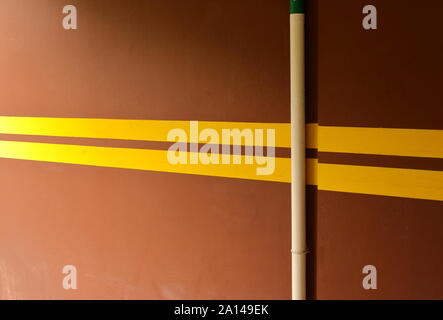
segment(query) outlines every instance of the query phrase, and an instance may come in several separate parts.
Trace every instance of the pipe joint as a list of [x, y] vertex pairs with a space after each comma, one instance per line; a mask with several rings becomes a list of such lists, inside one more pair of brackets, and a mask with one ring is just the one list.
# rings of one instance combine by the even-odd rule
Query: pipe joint
[[307, 249], [301, 251], [292, 249], [291, 252], [294, 255], [305, 255], [309, 253], [310, 251], [311, 250]]

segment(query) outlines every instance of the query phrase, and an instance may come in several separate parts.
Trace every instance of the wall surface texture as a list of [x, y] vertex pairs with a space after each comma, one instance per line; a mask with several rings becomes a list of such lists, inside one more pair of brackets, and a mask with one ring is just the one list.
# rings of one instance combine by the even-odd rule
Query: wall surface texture
[[[289, 5], [287, 0], [168, 1], [118, 0], [1, 0], [0, 11], [0, 299], [291, 299], [290, 213], [291, 184], [284, 182], [290, 171], [281, 169], [273, 181], [234, 178], [243, 174], [188, 174], [145, 170], [145, 164], [129, 164], [124, 155], [169, 149], [169, 142], [112, 135], [107, 137], [97, 134], [97, 119], [112, 119], [233, 122], [273, 124], [285, 132], [290, 123], [289, 78]], [[377, 299], [443, 298], [442, 256], [443, 194], [442, 103], [438, 94], [443, 78], [443, 41], [439, 33], [440, 0], [428, 0], [426, 13], [418, 14], [416, 5], [405, 5], [403, 1], [371, 1], [378, 8], [378, 30], [366, 31], [361, 27], [363, 0], [310, 0], [307, 9], [307, 116], [310, 135], [308, 191], [309, 297], [323, 299]], [[93, 119], [91, 135], [68, 134], [63, 124], [56, 128], [60, 134], [52, 134], [41, 118]], [[373, 264], [378, 269], [378, 290], [362, 289], [362, 267]], [[70, 3], [78, 8], [78, 30], [64, 30], [62, 7]], [[74, 264], [78, 273], [78, 290], [64, 290], [62, 268]], [[276, 152], [285, 169], [291, 154], [283, 143]], [[10, 125], [14, 117], [31, 117], [34, 125]], [[109, 154], [119, 154], [122, 158], [114, 164]], [[125, 128], [137, 130], [137, 121]]]
[[[4, 299], [19, 298], [119, 299], [124, 298], [172, 299], [251, 298], [285, 299], [290, 297], [290, 184], [248, 180], [9, 159], [0, 159], [1, 222], [0, 227], [0, 297]], [[289, 49], [288, 6], [286, 1], [218, 1], [164, 1], [118, 0], [68, 1], [78, 8], [78, 30], [65, 31], [62, 27], [64, 2], [48, 0], [1, 0], [0, 5], [0, 112], [1, 116], [124, 119], [268, 122], [289, 123]], [[167, 143], [155, 142], [2, 134], [1, 140], [144, 149], [167, 149]], [[78, 290], [63, 290], [62, 267], [73, 264], [78, 270]]]
[[[443, 266], [443, 214], [443, 110], [440, 92], [443, 81], [443, 61], [440, 53], [443, 49], [439, 13], [443, 8], [441, 1], [426, 1], [426, 12], [419, 13], [413, 1], [375, 1], [353, 0], [325, 1], [309, 1], [308, 15], [309, 67], [309, 107], [317, 111], [319, 127], [318, 144], [318, 193], [315, 213], [311, 213], [312, 227], [315, 231], [311, 235], [315, 250], [312, 257], [315, 261], [313, 279], [314, 296], [320, 299], [443, 299], [443, 277], [440, 271]], [[362, 28], [362, 8], [368, 4], [376, 5], [378, 15], [378, 30], [367, 31]], [[377, 290], [362, 290], [362, 270], [365, 265], [374, 265], [378, 272]], [[372, 128], [361, 131], [355, 128]]]

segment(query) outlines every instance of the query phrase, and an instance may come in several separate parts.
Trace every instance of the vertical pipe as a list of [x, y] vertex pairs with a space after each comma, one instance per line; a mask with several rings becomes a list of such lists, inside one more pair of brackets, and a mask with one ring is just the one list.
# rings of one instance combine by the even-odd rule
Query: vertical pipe
[[291, 172], [292, 176], [291, 191], [291, 224], [292, 252], [292, 299], [297, 300], [302, 300], [306, 299], [306, 255], [307, 251], [306, 244], [305, 191], [306, 186], [305, 159], [305, 81], [304, 26], [304, 0], [290, 0], [290, 17], [291, 83]]

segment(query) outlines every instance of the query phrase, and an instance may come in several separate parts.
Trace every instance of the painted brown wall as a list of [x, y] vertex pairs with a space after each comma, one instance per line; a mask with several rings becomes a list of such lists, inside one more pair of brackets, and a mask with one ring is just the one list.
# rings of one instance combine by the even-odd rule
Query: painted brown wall
[[[152, 172], [0, 159], [0, 298], [63, 299], [177, 298], [290, 299], [290, 186], [286, 184]], [[68, 1], [79, 8], [79, 31], [64, 31], [61, 26], [61, 2], [48, 0], [1, 0], [0, 5], [0, 115], [93, 118], [289, 122], [289, 28], [287, 0], [170, 1], [108, 0]], [[361, 28], [361, 10], [366, 0], [311, 0], [308, 4], [308, 49], [307, 80], [308, 121], [326, 125], [443, 129], [441, 103], [437, 93], [442, 82], [442, 41], [438, 33], [441, 1], [429, 0], [425, 12], [400, 0], [371, 1], [379, 10], [379, 31], [367, 32]], [[309, 257], [309, 295], [313, 298], [397, 298], [442, 298], [442, 202], [319, 191], [308, 187]], [[348, 163], [441, 170], [441, 161], [433, 159], [370, 157], [319, 153], [319, 162]], [[362, 266], [375, 264], [379, 271], [379, 290], [369, 291], [362, 290]], [[62, 288], [62, 266], [75, 264], [79, 271], [79, 290], [67, 291]], [[78, 140], [65, 140], [58, 143], [85, 143]], [[29, 137], [29, 142], [48, 138]]]
[[[378, 1], [350, 0], [327, 1], [318, 0], [309, 2], [308, 16], [310, 61], [308, 78], [310, 87], [308, 91], [309, 107], [316, 110], [319, 124], [325, 126], [372, 127], [427, 129], [443, 129], [443, 112], [440, 94], [443, 75], [441, 24], [440, 13], [443, 9], [443, 2], [435, 0], [426, 1], [426, 10], [420, 10], [415, 1]], [[321, 299], [443, 299], [443, 258], [442, 247], [443, 205], [441, 201], [433, 201], [321, 191], [317, 195], [317, 211], [311, 214], [312, 227], [317, 231], [311, 235], [315, 249], [311, 257], [315, 262], [315, 269], [312, 275], [313, 295]], [[443, 159], [435, 159], [319, 153], [319, 163], [353, 164], [369, 166], [437, 170], [443, 170]], [[378, 30], [366, 32], [362, 27], [362, 8], [368, 4], [376, 5], [378, 12]], [[376, 265], [378, 272], [378, 289], [366, 291], [362, 287], [362, 268], [366, 265]]]
[[[131, 298], [181, 299], [240, 298], [286, 299], [290, 297], [290, 185], [217, 178], [0, 159], [1, 222], [0, 227], [0, 298], [61, 298], [78, 299], [101, 298], [108, 299]], [[68, 1], [79, 9], [79, 30], [67, 32], [61, 28], [63, 2], [47, 0], [1, 0], [0, 5], [0, 88], [0, 114], [10, 116], [29, 116], [131, 119], [289, 122], [289, 95], [288, 6], [286, 1], [176, 1], [104, 0]], [[62, 266], [74, 264], [79, 272], [78, 291], [67, 291], [62, 288]]]

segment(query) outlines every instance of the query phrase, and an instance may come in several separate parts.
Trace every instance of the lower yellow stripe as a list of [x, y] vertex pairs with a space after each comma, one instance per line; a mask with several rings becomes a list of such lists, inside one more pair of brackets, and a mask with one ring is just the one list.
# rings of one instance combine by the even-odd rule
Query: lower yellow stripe
[[438, 171], [406, 169], [375, 167], [330, 164], [320, 163], [318, 166], [318, 189], [322, 190], [388, 196], [420, 199], [435, 200], [443, 201], [443, 171]]
[[275, 158], [275, 172], [271, 175], [257, 175], [256, 171], [258, 164], [245, 164], [245, 156], [242, 156], [241, 164], [181, 164], [173, 165], [168, 162], [167, 157], [168, 151], [160, 150], [133, 149], [84, 146], [40, 143], [5, 141], [0, 141], [0, 158], [4, 158], [52, 162], [107, 167], [179, 173], [224, 177], [267, 181], [282, 182], [290, 182], [290, 165], [291, 163], [289, 158]]
[[306, 159], [306, 184], [309, 185], [317, 185], [318, 183], [318, 160], [316, 159]]
[[[275, 158], [275, 172], [271, 175], [257, 175], [256, 170], [258, 165], [243, 164], [246, 158], [242, 155], [242, 164], [213, 164], [205, 165], [201, 164], [171, 165], [167, 159], [167, 151], [138, 149], [97, 147], [8, 141], [0, 141], [0, 158], [5, 158], [75, 164], [108, 167], [179, 173], [278, 182], [290, 182], [290, 168], [291, 162], [289, 158]], [[319, 190], [366, 194], [443, 201], [443, 171], [438, 171], [407, 169], [317, 163], [317, 159], [307, 159], [307, 184], [314, 185], [318, 184]]]

